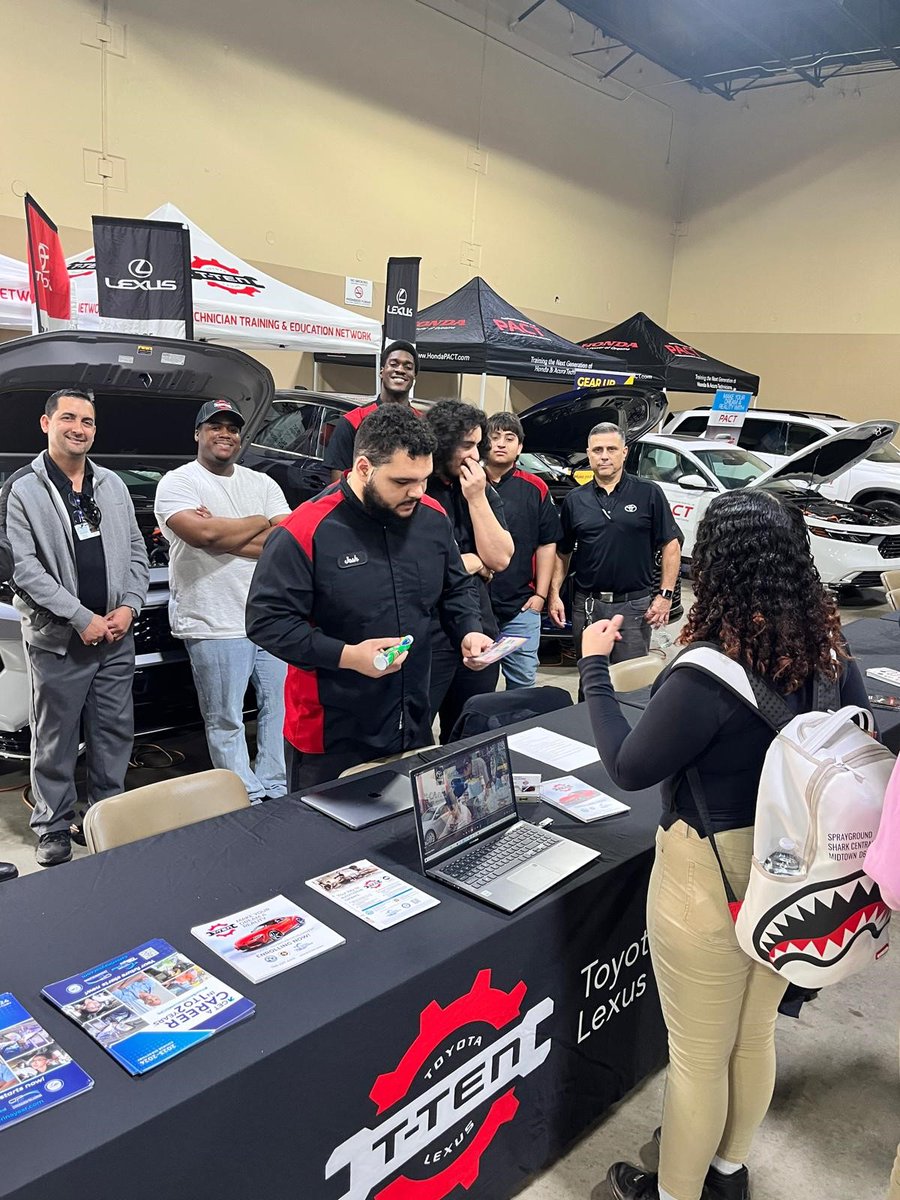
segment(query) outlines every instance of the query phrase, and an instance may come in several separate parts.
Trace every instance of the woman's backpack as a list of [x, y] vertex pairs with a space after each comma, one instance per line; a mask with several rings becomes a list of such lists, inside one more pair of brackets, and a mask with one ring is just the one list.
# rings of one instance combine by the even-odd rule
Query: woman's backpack
[[[795, 716], [781, 696], [769, 684], [709, 644], [693, 644], [674, 659], [669, 669], [691, 666], [710, 675], [756, 712], [776, 733], [765, 758], [758, 791], [751, 873], [743, 903], [738, 901], [724, 871], [712, 833], [701, 781], [695, 768], [686, 772], [694, 799], [721, 870], [740, 945], [749, 956], [800, 987], [815, 988], [841, 980], [888, 952], [890, 911], [875, 881], [863, 870], [866, 853], [877, 832], [895, 756], [870, 736], [875, 724], [868, 710], [847, 706], [835, 712], [813, 711]], [[838, 703], [837, 687], [823, 680], [817, 685], [814, 703], [817, 710]]]
[[878, 884], [883, 900], [892, 910], [900, 910], [900, 758], [895, 765], [887, 786], [881, 820], [876, 836], [868, 848], [864, 863], [865, 870]]

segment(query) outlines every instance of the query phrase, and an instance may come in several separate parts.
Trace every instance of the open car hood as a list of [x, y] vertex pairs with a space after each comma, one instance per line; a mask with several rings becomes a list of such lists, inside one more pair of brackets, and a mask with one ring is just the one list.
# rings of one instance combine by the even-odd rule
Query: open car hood
[[777, 480], [804, 480], [814, 487], [830, 482], [866, 458], [894, 437], [900, 425], [895, 421], [882, 420], [865, 422], [848, 427], [826, 437], [796, 453], [785, 461], [754, 479], [747, 487], [760, 487]]
[[247, 354], [230, 347], [175, 339], [95, 332], [64, 331], [17, 339], [0, 344], [0, 402], [4, 416], [3, 455], [34, 455], [47, 446], [38, 422], [47, 395], [65, 386], [92, 390], [97, 400], [97, 437], [91, 456], [100, 459], [123, 456], [156, 457], [167, 455], [195, 456], [194, 425], [198, 409], [207, 399], [228, 399], [245, 417], [241, 440], [248, 442], [266, 415], [274, 394], [274, 382], [268, 369]]
[[589, 432], [597, 423], [612, 422], [620, 427], [629, 445], [656, 426], [667, 410], [667, 401], [663, 389], [637, 383], [633, 385], [602, 388], [579, 388], [547, 399], [518, 414], [525, 433], [525, 445], [528, 450], [555, 454], [569, 461], [585, 459]]

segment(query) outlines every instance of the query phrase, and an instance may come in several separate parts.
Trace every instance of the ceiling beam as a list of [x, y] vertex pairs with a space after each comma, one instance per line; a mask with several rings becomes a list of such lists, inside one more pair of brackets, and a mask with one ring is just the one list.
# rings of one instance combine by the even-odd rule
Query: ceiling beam
[[876, 32], [868, 23], [854, 13], [850, 12], [840, 0], [829, 0], [832, 8], [839, 13], [843, 18], [855, 31], [864, 35], [878, 48], [885, 58], [892, 62], [895, 66], [900, 67], [900, 58], [895, 49], [888, 47], [880, 32]]
[[697, 6], [724, 26], [756, 45], [762, 51], [787, 70], [795, 73], [815, 87], [820, 88], [824, 86], [822, 80], [804, 69], [794, 65], [780, 53], [778, 49], [765, 39], [759, 37], [742, 23], [723, 13], [720, 6], [710, 0], [694, 0]]

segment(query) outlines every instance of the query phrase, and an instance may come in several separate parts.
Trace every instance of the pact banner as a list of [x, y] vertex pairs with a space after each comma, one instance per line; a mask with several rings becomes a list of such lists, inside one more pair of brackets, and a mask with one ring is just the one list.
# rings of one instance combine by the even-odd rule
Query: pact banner
[[26, 193], [25, 204], [28, 262], [33, 304], [32, 311], [32, 329], [35, 334], [60, 329], [66, 329], [72, 326], [70, 306], [70, 282], [58, 232], [58, 228], [30, 195]]
[[190, 261], [190, 236], [187, 228], [175, 222], [93, 216], [93, 226], [100, 328], [121, 332], [189, 339], [193, 337], [192, 292]]
[[418, 302], [418, 290], [420, 257], [409, 257], [401, 258], [391, 257], [388, 261], [386, 285], [384, 323], [384, 347], [398, 340], [406, 340], [415, 346]]

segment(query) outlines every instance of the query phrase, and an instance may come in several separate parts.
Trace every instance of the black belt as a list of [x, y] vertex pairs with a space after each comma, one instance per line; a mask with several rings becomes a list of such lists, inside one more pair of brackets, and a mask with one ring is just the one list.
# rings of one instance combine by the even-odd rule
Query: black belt
[[647, 589], [620, 593], [601, 591], [591, 591], [587, 592], [576, 589], [576, 597], [590, 597], [604, 603], [617, 603], [648, 598], [650, 594]]

